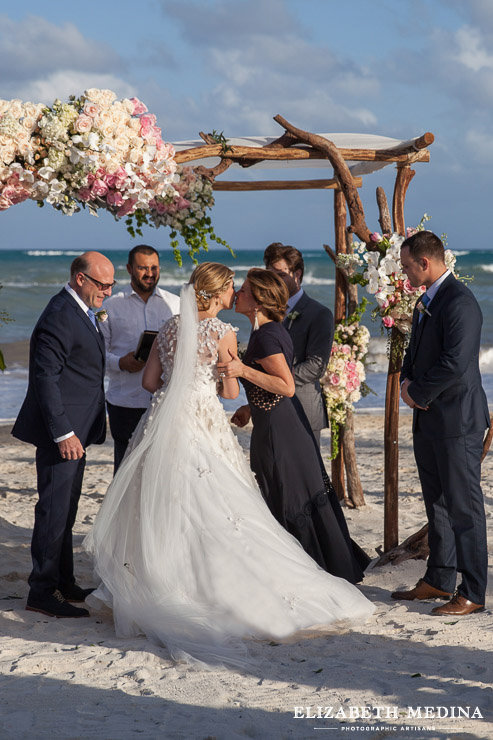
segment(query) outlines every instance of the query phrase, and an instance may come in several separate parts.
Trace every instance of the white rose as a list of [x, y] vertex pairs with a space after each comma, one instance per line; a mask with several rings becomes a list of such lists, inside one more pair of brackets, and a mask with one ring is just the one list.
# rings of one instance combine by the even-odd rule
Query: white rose
[[80, 134], [88, 133], [91, 129], [93, 124], [93, 119], [87, 115], [82, 114], [73, 122], [73, 127], [76, 132]]
[[92, 88], [85, 91], [84, 95], [90, 101], [99, 105], [103, 108], [108, 108], [115, 101], [117, 97], [115, 93], [110, 90], [103, 90], [95, 88]]
[[129, 140], [126, 136], [122, 135], [118, 135], [114, 140], [114, 145], [116, 149], [122, 152], [126, 152], [129, 148], [130, 144]]

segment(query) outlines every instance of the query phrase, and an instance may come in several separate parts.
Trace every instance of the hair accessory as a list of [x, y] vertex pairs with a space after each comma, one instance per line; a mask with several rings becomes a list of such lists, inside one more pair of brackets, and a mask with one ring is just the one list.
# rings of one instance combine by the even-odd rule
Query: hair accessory
[[204, 290], [199, 290], [198, 292], [197, 290], [197, 295], [205, 299], [210, 299], [212, 296], [213, 295]]

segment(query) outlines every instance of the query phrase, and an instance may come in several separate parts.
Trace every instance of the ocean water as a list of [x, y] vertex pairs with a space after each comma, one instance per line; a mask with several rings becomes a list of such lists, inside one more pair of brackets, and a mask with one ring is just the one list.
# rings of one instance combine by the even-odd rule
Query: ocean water
[[[0, 250], [0, 311], [7, 311], [12, 320], [8, 323], [0, 323], [0, 345], [29, 338], [38, 317], [50, 298], [66, 283], [71, 261], [80, 252], [41, 250]], [[480, 362], [484, 385], [489, 401], [493, 404], [493, 251], [470, 250], [457, 253], [457, 269], [461, 277], [474, 278], [468, 283], [481, 305], [484, 319]], [[358, 411], [384, 407], [387, 360], [386, 353], [386, 337], [381, 334], [380, 323], [372, 321], [370, 305], [363, 320], [371, 332], [368, 372], [368, 382], [377, 395], [371, 394], [357, 404]], [[304, 252], [305, 270], [303, 286], [310, 296], [333, 309], [334, 302], [335, 267], [323, 249]], [[27, 383], [27, 369], [13, 365], [0, 375], [0, 420], [14, 418], [23, 399]], [[235, 283], [239, 286], [252, 266], [262, 266], [262, 250], [241, 250], [234, 259], [226, 249], [215, 249], [200, 255], [200, 261], [217, 261], [228, 265], [235, 270]], [[183, 267], [178, 267], [170, 251], [162, 251], [160, 255], [161, 265], [160, 286], [177, 294], [193, 269], [193, 264], [185, 254]], [[120, 287], [129, 283], [126, 269], [127, 251], [108, 250], [104, 253], [111, 259], [115, 267], [115, 277]], [[251, 325], [246, 318], [231, 311], [221, 313], [221, 318], [239, 327], [238, 341], [247, 342]], [[364, 289], [360, 289], [360, 297], [367, 295]]]

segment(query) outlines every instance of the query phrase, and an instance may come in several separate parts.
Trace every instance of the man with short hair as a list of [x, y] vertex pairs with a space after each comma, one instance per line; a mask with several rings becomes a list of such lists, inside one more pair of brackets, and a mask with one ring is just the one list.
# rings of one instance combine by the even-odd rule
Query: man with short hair
[[167, 320], [179, 312], [179, 297], [156, 286], [160, 277], [159, 253], [149, 245], [137, 245], [128, 254], [127, 272], [130, 276], [130, 285], [117, 293], [104, 304], [108, 319], [100, 325], [106, 341], [107, 374], [109, 382], [107, 392], [107, 406], [111, 433], [114, 440], [114, 474], [121, 463], [131, 437], [141, 417], [149, 406], [151, 395], [142, 388], [142, 378], [145, 361], [134, 358], [140, 336], [144, 330], [158, 331]]
[[[405, 240], [401, 248], [401, 266], [413, 287], [425, 286], [426, 290], [414, 310], [411, 339], [404, 358], [401, 375], [401, 397], [413, 411], [413, 445], [429, 524], [428, 539], [430, 552], [426, 572], [412, 590], [392, 592], [392, 598], [405, 600], [438, 598], [450, 600], [445, 605], [434, 608], [431, 613], [440, 616], [461, 616], [484, 610], [487, 574], [487, 553], [484, 503], [480, 484], [482, 451], [484, 432], [490, 424], [487, 400], [482, 386], [479, 364], [482, 313], [473, 293], [446, 268], [443, 242], [433, 232], [421, 231]], [[462, 579], [455, 592], [457, 572], [462, 573]]]
[[308, 296], [301, 287], [304, 271], [304, 264], [302, 253], [296, 248], [278, 243], [271, 243], [264, 252], [264, 263], [267, 269], [274, 271], [283, 279], [290, 293], [287, 308], [287, 316], [284, 323], [291, 336], [294, 347], [294, 373], [297, 396], [302, 405], [316, 440], [320, 445], [320, 434], [322, 429], [328, 426], [327, 412], [320, 384], [320, 378], [325, 374], [330, 356], [334, 333], [334, 320], [331, 310]]
[[92, 589], [84, 589], [75, 583], [73, 562], [72, 529], [76, 517], [85, 465], [85, 448], [92, 443], [101, 444], [105, 441], [106, 423], [104, 392], [105, 346], [94, 309], [100, 309], [104, 298], [110, 296], [114, 281], [114, 266], [102, 253], [88, 252], [72, 261], [69, 283], [48, 303], [34, 329], [30, 343], [29, 382], [26, 396], [12, 431], [15, 437], [36, 446], [37, 485], [39, 498], [36, 508], [31, 550], [34, 565], [28, 581], [30, 588], [26, 609], [55, 617], [87, 617], [90, 613], [85, 609], [73, 606], [72, 602], [83, 602]]

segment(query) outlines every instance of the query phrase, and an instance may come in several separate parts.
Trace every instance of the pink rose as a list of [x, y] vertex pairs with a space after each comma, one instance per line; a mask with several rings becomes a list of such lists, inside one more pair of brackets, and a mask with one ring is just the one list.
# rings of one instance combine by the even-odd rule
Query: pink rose
[[382, 321], [385, 327], [389, 328], [393, 326], [394, 324], [395, 323], [393, 318], [389, 316], [384, 316], [386, 317], [383, 317]]
[[350, 355], [351, 354], [351, 350], [350, 346], [345, 344], [340, 347], [340, 351], [344, 354], [346, 355]]
[[102, 178], [108, 187], [109, 188], [114, 188], [116, 183], [117, 179], [115, 174], [111, 174], [107, 173]]
[[409, 280], [410, 279], [406, 279], [403, 284], [403, 289], [406, 294], [411, 295], [415, 293], [417, 289], [412, 286]]
[[104, 181], [100, 179], [94, 181], [91, 187], [91, 193], [95, 196], [100, 197], [104, 197], [108, 192], [108, 187]]
[[148, 109], [143, 102], [141, 102], [138, 98], [134, 97], [130, 99], [133, 104], [133, 111], [132, 115], [136, 116], [137, 115], [141, 115], [148, 112]]
[[141, 126], [140, 131], [141, 135], [145, 137], [150, 135], [155, 126], [156, 122], [156, 116], [153, 114], [147, 114], [141, 116], [140, 121]]
[[79, 200], [86, 202], [92, 199], [92, 194], [90, 188], [86, 187], [82, 187], [78, 192], [78, 196], [77, 196]]
[[136, 203], [136, 199], [130, 199], [125, 200], [123, 204], [119, 209], [117, 213], [117, 217], [122, 217], [127, 215], [133, 211]]
[[174, 205], [175, 205], [177, 210], [183, 210], [189, 208], [190, 204], [190, 201], [189, 201], [184, 198], [180, 196], [174, 201]]
[[346, 382], [346, 390], [349, 392], [351, 392], [355, 390], [356, 389], [353, 383], [350, 379], [347, 379]]
[[123, 205], [124, 201], [123, 197], [120, 192], [116, 191], [109, 191], [106, 199], [108, 204], [113, 205], [119, 207]]
[[381, 234], [377, 232], [374, 232], [370, 234], [370, 240], [374, 242], [378, 242], [382, 241], [382, 236]]
[[346, 368], [349, 373], [354, 373], [356, 370], [356, 363], [353, 361], [348, 361], [346, 364]]
[[336, 373], [332, 373], [334, 374], [331, 374], [329, 379], [331, 384], [334, 386], [339, 386], [341, 381], [340, 376]]

